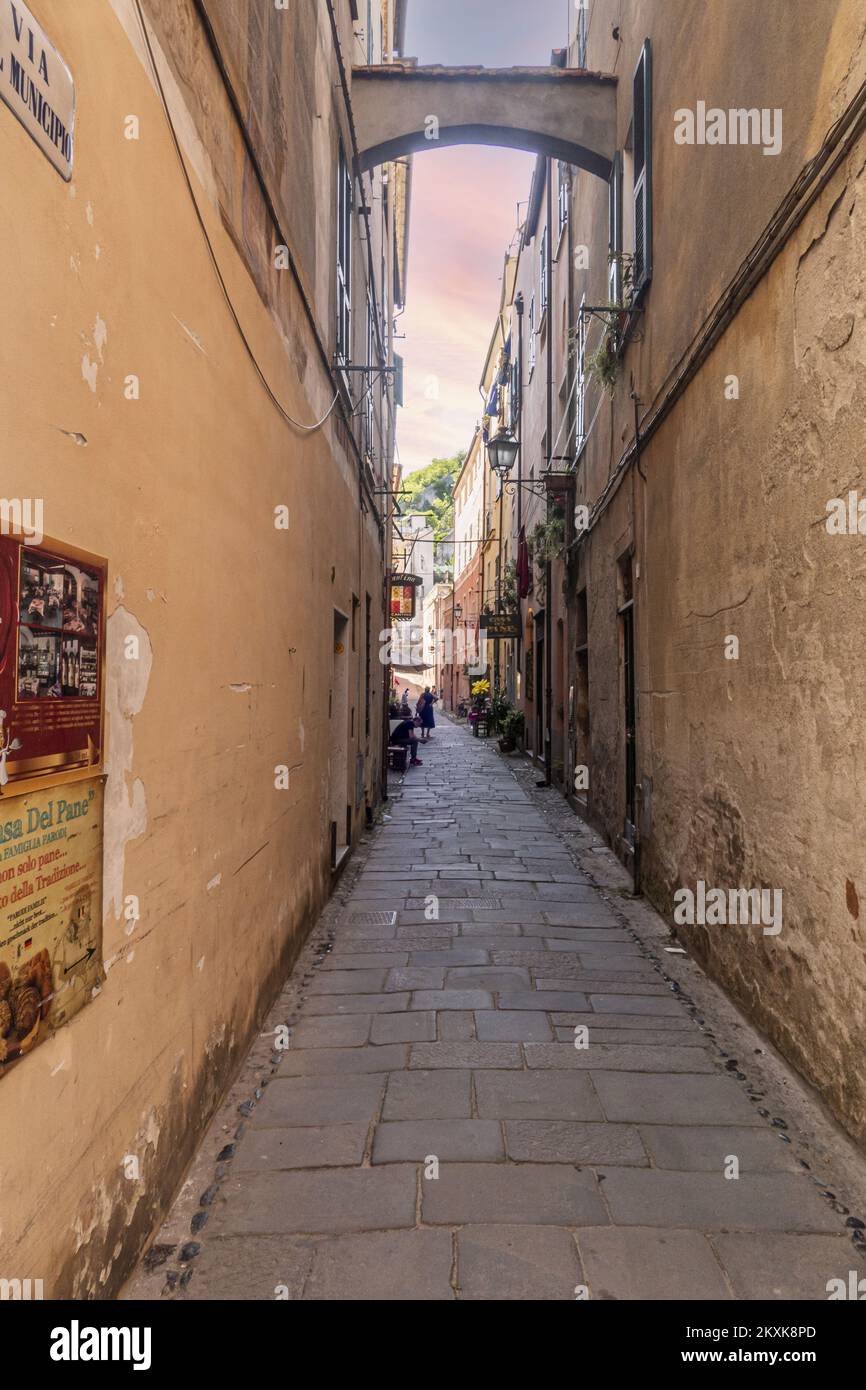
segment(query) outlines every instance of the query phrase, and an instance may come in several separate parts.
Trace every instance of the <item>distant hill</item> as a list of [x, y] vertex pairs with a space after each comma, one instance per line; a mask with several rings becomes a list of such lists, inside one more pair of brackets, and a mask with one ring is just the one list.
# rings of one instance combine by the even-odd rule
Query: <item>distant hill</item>
[[424, 513], [428, 516], [437, 541], [444, 541], [453, 530], [453, 488], [467, 453], [461, 450], [451, 458], [435, 459], [428, 465], [405, 476], [403, 482], [404, 488], [410, 491], [400, 499], [402, 513]]

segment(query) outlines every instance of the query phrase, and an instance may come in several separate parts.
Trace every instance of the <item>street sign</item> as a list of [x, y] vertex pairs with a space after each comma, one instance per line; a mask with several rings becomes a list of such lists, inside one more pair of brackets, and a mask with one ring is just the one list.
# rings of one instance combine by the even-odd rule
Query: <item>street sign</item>
[[502, 613], [504, 614], [481, 614], [480, 623], [481, 630], [486, 632], [487, 639], [498, 640], [519, 638], [521, 631], [519, 614]]
[[72, 174], [75, 95], [73, 78], [67, 66], [23, 0], [0, 0], [0, 96], [63, 178], [69, 182]]

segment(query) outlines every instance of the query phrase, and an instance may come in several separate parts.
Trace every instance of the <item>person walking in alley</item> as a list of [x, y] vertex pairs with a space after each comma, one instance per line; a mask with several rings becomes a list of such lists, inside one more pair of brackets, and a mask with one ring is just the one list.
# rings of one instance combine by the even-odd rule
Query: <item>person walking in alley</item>
[[435, 726], [433, 707], [437, 697], [431, 693], [430, 687], [426, 687], [419, 699], [416, 708], [416, 712], [420, 718], [422, 730], [421, 737], [421, 743], [430, 742], [431, 731]]

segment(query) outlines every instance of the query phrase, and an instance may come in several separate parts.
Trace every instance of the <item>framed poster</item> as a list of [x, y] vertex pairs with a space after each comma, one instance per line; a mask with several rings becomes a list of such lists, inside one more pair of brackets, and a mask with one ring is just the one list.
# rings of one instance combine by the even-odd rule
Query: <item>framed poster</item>
[[46, 779], [92, 773], [102, 762], [106, 560], [46, 539], [38, 546], [19, 536], [1, 535], [0, 540], [0, 798]]
[[100, 776], [68, 785], [52, 786], [4, 800], [0, 809], [0, 1075], [86, 1005], [104, 976], [102, 957], [102, 822], [104, 779]]

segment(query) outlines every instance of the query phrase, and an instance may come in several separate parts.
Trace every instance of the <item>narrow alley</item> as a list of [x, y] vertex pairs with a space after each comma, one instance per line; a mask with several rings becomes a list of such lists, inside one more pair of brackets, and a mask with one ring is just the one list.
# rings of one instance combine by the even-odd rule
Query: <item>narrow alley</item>
[[418, 767], [395, 779], [383, 822], [370, 833], [333, 897], [207, 1135], [171, 1212], [123, 1296], [127, 1299], [827, 1299], [830, 1282], [862, 1269], [863, 1162], [806, 1091], [691, 961], [682, 957], [662, 919], [625, 893], [623, 868], [552, 791], [536, 789], [532, 768], [442, 720]]

